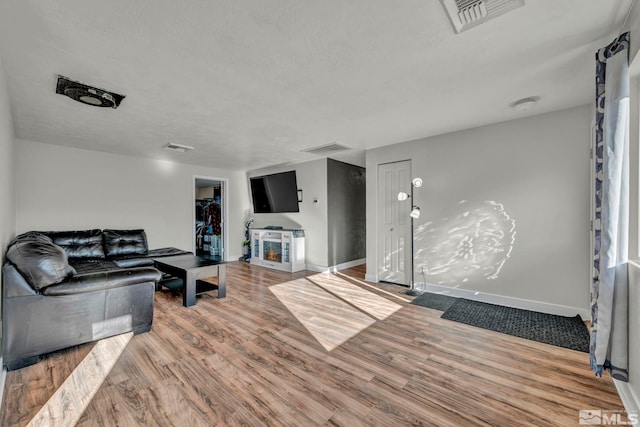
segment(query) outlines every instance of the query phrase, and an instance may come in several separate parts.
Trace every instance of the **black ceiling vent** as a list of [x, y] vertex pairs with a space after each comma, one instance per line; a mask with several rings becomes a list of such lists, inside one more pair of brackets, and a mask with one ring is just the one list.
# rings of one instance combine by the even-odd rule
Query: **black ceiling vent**
[[100, 107], [106, 107], [117, 108], [122, 100], [125, 96], [89, 86], [79, 82], [73, 81], [63, 76], [58, 75], [56, 90], [56, 93], [65, 95], [79, 102], [89, 105]]

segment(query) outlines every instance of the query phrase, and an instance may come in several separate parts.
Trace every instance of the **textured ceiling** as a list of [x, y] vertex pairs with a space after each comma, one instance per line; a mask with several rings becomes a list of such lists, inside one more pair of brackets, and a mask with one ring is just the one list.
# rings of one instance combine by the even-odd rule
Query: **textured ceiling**
[[[334, 142], [361, 150], [587, 103], [593, 97], [594, 51], [619, 28], [631, 0], [526, 0], [526, 6], [456, 36], [438, 0], [320, 0], [134, 0], [5, 0], [0, 3], [0, 53], [7, 74], [17, 137], [34, 141], [225, 168], [246, 169], [318, 158], [301, 150]], [[54, 93], [57, 74], [127, 96], [118, 109], [90, 107]], [[539, 106], [525, 113], [514, 111], [509, 104], [526, 96], [541, 96]], [[168, 141], [193, 146], [196, 150], [182, 154], [161, 149]]]

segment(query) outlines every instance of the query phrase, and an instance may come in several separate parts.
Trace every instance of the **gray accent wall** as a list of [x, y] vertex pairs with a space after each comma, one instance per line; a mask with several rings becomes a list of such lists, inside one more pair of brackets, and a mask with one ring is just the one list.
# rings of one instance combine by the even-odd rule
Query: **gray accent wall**
[[328, 218], [328, 247], [329, 265], [334, 266], [348, 262], [366, 258], [366, 169], [362, 167], [327, 158]]

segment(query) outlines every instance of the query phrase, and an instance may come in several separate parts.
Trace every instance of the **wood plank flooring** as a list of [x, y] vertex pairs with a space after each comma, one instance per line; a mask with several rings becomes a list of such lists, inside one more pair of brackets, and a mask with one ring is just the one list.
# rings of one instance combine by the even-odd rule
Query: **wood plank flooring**
[[[181, 297], [168, 291], [156, 292], [154, 323], [151, 332], [135, 336], [121, 345], [102, 346], [91, 343], [60, 352], [35, 365], [8, 373], [0, 422], [1, 426], [70, 425], [55, 420], [77, 420], [78, 426], [187, 426], [238, 425], [309, 426], [320, 425], [369, 426], [431, 425], [444, 426], [565, 426], [578, 425], [579, 409], [623, 410], [623, 406], [609, 378], [595, 379], [589, 368], [587, 354], [496, 333], [438, 318], [442, 312], [411, 305], [403, 287], [363, 282], [363, 265], [331, 276], [307, 272], [289, 274], [235, 262], [229, 264], [227, 298], [217, 299], [215, 293], [199, 297], [194, 307], [182, 307]], [[96, 385], [95, 375], [86, 373], [87, 385], [75, 377], [89, 365], [99, 370], [114, 365]]]

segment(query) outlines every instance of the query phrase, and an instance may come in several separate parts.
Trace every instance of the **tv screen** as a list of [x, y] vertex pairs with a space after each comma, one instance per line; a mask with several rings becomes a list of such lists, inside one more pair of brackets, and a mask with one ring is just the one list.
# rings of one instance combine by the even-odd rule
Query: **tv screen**
[[295, 171], [286, 172], [250, 178], [252, 198], [253, 199], [254, 213], [276, 213], [299, 212], [296, 175]]

